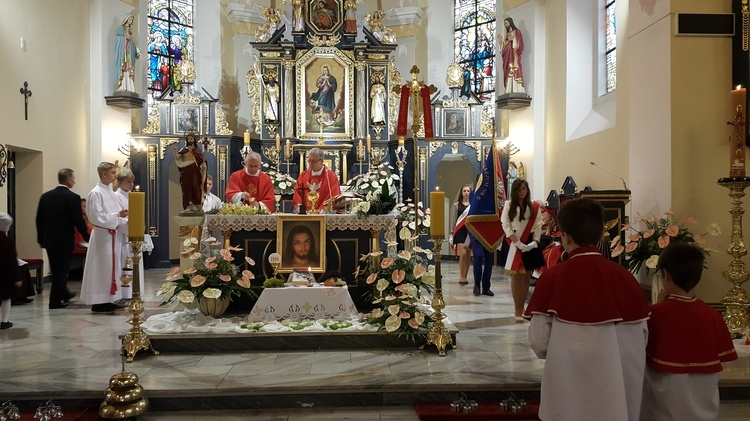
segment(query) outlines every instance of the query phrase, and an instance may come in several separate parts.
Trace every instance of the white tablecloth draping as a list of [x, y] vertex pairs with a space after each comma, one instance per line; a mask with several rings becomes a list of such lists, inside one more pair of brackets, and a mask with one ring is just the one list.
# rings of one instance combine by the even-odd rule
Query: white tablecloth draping
[[329, 287], [316, 285], [311, 287], [265, 288], [247, 318], [248, 322], [283, 320], [301, 320], [308, 319], [315, 320], [322, 319], [345, 320], [358, 319], [358, 313], [346, 286], [338, 287]]

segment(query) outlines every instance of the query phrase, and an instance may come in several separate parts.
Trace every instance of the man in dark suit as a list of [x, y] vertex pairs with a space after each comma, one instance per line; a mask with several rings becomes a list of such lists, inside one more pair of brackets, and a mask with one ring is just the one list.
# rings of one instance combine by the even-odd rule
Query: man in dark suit
[[37, 240], [40, 246], [46, 249], [52, 275], [52, 285], [50, 294], [49, 309], [65, 308], [70, 300], [75, 295], [67, 289], [67, 278], [72, 260], [75, 243], [74, 227], [78, 229], [85, 241], [89, 241], [89, 234], [82, 213], [80, 196], [71, 190], [75, 183], [75, 176], [72, 169], [65, 168], [58, 171], [58, 181], [60, 185], [42, 195], [39, 202], [36, 218], [37, 234]]

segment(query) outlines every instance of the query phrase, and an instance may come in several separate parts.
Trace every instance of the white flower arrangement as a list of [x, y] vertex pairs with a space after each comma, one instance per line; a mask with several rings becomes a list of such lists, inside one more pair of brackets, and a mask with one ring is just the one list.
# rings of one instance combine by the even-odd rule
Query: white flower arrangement
[[287, 195], [294, 193], [294, 188], [296, 184], [296, 180], [288, 174], [280, 172], [275, 169], [271, 167], [266, 163], [262, 163], [263, 171], [270, 177], [272, 181], [274, 186], [274, 190], [275, 194]]
[[346, 184], [354, 192], [366, 196], [371, 194], [375, 195], [380, 193], [384, 185], [390, 187], [395, 186], [395, 182], [399, 180], [399, 176], [395, 174], [392, 167], [385, 162], [370, 171], [359, 175], [349, 180]]

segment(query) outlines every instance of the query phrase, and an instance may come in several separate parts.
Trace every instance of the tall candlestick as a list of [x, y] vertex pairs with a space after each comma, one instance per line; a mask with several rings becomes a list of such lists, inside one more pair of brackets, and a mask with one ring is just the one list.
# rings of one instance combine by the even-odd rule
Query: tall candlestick
[[444, 217], [445, 213], [444, 206], [445, 193], [437, 187], [436, 191], [430, 192], [430, 213], [431, 217], [430, 232], [431, 236], [435, 237], [439, 236], [443, 238], [445, 234], [444, 223]]
[[285, 155], [286, 157], [290, 157], [291, 156], [290, 149], [290, 143], [289, 139], [287, 139], [285, 145]]
[[244, 134], [244, 146], [249, 146], [250, 144], [250, 135], [249, 130], [245, 130], [247, 131]]
[[129, 206], [128, 213], [128, 235], [132, 238], [143, 238], [145, 233], [145, 192], [129, 192], [128, 197]]
[[277, 134], [275, 139], [276, 141], [276, 151], [280, 151], [280, 136], [281, 135]]
[[366, 138], [366, 142], [367, 152], [370, 153], [371, 151], [371, 138], [370, 134], [367, 134]]
[[730, 150], [730, 177], [745, 177], [746, 173], [745, 164], [745, 153], [746, 123], [746, 89], [738, 85], [737, 88], [731, 92], [733, 119], [730, 123], [734, 129], [734, 135], [733, 140], [730, 138], [731, 145]]

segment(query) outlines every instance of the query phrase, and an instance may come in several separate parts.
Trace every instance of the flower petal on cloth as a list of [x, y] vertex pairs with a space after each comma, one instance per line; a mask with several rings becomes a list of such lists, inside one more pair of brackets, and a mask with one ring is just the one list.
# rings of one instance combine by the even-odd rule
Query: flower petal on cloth
[[660, 237], [659, 236], [658, 243], [659, 247], [663, 249], [664, 248], [668, 246], [670, 242], [670, 240], [669, 236], [665, 235], [664, 235]]

